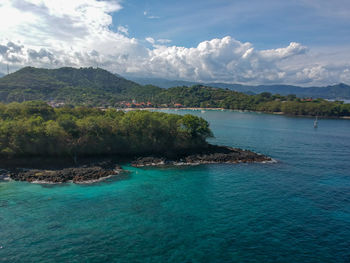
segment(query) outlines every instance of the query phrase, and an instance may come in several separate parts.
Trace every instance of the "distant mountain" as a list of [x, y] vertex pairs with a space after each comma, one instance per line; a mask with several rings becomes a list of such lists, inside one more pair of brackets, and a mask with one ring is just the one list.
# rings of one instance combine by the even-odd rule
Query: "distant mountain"
[[0, 78], [4, 76], [5, 76], [5, 74], [1, 72], [0, 73]]
[[[133, 79], [140, 82], [140, 84], [109, 72], [100, 68], [78, 68], [65, 67], [57, 69], [46, 69], [30, 67], [25, 68], [0, 78], [0, 102], [20, 102], [30, 100], [40, 100], [58, 102], [63, 102], [76, 105], [114, 105], [121, 101], [130, 101], [134, 99], [139, 102], [154, 101], [155, 97], [163, 96], [167, 97], [169, 103], [175, 100], [171, 97], [172, 92], [166, 94], [163, 88], [168, 88], [174, 86], [195, 86], [196, 82], [180, 81], [173, 81], [161, 79]], [[267, 92], [283, 95], [295, 94], [300, 97], [306, 97], [336, 99], [350, 99], [350, 86], [343, 84], [324, 87], [313, 87], [307, 88], [285, 85], [268, 85], [252, 86], [236, 84], [215, 83], [199, 84], [199, 86], [209, 86], [215, 88], [227, 89], [236, 91], [251, 95], [258, 93]]]
[[108, 104], [122, 100], [138, 99], [140, 96], [143, 99], [152, 97], [154, 93], [159, 92], [160, 88], [152, 86], [143, 86], [99, 68], [81, 68], [79, 69], [67, 67], [56, 69], [45, 69], [30, 67], [26, 67], [16, 72], [0, 78], [0, 101], [6, 102], [30, 100], [63, 101], [68, 103], [81, 104]]
[[192, 86], [200, 84], [201, 83], [196, 82], [192, 82], [179, 80], [171, 80], [159, 78], [151, 78], [131, 77], [126, 77], [129, 79], [133, 81], [142, 85], [153, 85], [158, 86], [158, 87], [167, 89], [172, 87], [183, 86]]
[[156, 78], [139, 78], [133, 77], [129, 78], [136, 82], [144, 85], [147, 84], [154, 85], [158, 86], [162, 88], [168, 88], [180, 86], [185, 86], [202, 85], [226, 89], [242, 92], [246, 94], [259, 94], [263, 92], [269, 92], [273, 94], [277, 94], [284, 95], [294, 94], [300, 97], [312, 97], [316, 98], [337, 99], [350, 99], [350, 86], [342, 83], [335, 85], [324, 87], [304, 87], [289, 85], [260, 85], [256, 86], [252, 85], [230, 84], [222, 83], [204, 83], [194, 82], [175, 80], [171, 80]]
[[300, 97], [311, 97], [315, 98], [336, 99], [350, 99], [350, 86], [342, 83], [335, 85], [324, 87], [303, 87], [288, 85], [268, 85], [250, 86], [235, 84], [213, 83], [209, 83], [205, 85], [214, 87], [225, 88], [237, 91], [246, 93], [251, 92], [258, 94], [264, 92], [269, 92], [273, 94], [277, 94], [284, 95], [294, 94]]

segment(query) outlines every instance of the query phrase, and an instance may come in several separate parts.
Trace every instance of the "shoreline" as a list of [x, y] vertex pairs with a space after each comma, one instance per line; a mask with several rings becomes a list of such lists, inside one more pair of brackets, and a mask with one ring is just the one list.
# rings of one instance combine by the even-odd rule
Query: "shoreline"
[[12, 180], [17, 181], [24, 181], [32, 183], [41, 184], [55, 184], [68, 183], [85, 184], [98, 182], [115, 176], [123, 176], [124, 172], [125, 172], [120, 166], [113, 162], [107, 160], [99, 163], [93, 163], [88, 166], [86, 165], [81, 166], [77, 167], [65, 167], [53, 169], [38, 169], [35, 167], [19, 168], [21, 167], [6, 169], [1, 169], [0, 178], [4, 181]]
[[[0, 181], [6, 181], [10, 180], [19, 181], [24, 181], [39, 184], [59, 184], [63, 183], [90, 184], [102, 181], [115, 176], [121, 177], [125, 177], [128, 171], [123, 169], [119, 164], [122, 159], [114, 159], [110, 157], [105, 157], [97, 156], [96, 158], [90, 157], [90, 163], [78, 166], [68, 166], [51, 168], [47, 163], [45, 167], [38, 168], [34, 162], [32, 166], [26, 165], [26, 168], [22, 168], [11, 163], [12, 168], [0, 168]], [[190, 150], [185, 154], [179, 154], [174, 157], [154, 155], [136, 156], [129, 159], [127, 163], [134, 167], [140, 168], [145, 167], [184, 166], [214, 164], [227, 164], [250, 163], [276, 163], [277, 161], [265, 155], [242, 149], [208, 144], [205, 148]], [[58, 165], [51, 158], [52, 166]], [[58, 164], [61, 160], [56, 158]]]
[[[219, 108], [213, 108], [191, 107], [183, 107], [179, 108], [175, 107], [158, 107], [160, 108], [152, 107], [147, 107], [143, 108], [116, 108], [114, 109], [121, 110], [126, 112], [130, 111], [143, 110], [150, 110], [148, 111], [157, 110], [176, 110], [174, 111], [183, 110], [204, 111], [208, 110], [209, 111], [224, 111], [243, 112], [254, 113], [265, 114], [280, 115], [290, 117], [296, 117], [315, 118], [316, 116], [310, 115], [295, 115], [287, 114], [283, 112], [266, 112], [262, 111], [244, 110], [231, 109]], [[350, 120], [350, 116], [317, 116], [319, 119], [339, 119]]]
[[213, 164], [221, 164], [225, 163], [227, 164], [248, 163], [256, 163], [273, 162], [274, 160], [267, 156], [247, 150], [243, 150], [239, 148], [234, 148], [225, 146], [209, 145], [207, 149], [203, 149], [196, 153], [176, 158], [156, 157], [151, 156], [145, 157], [141, 157], [131, 162], [131, 166], [136, 167], [152, 167], [175, 166], [186, 166], [190, 165]]
[[[112, 174], [110, 175], [96, 179], [82, 181], [74, 182], [73, 180], [65, 181], [67, 182], [62, 182], [58, 183], [50, 181], [41, 181], [39, 180], [30, 182], [30, 183], [37, 184], [52, 184], [50, 185], [60, 184], [69, 183], [73, 183], [81, 185], [88, 184], [92, 184], [104, 181], [108, 179], [120, 175], [118, 174]], [[10, 178], [9, 176], [9, 180], [14, 180]]]

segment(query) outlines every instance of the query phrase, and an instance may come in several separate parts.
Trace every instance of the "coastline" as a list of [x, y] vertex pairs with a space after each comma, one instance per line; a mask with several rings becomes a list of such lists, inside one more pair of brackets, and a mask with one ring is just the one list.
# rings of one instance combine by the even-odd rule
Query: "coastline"
[[226, 163], [226, 164], [249, 163], [261, 163], [272, 162], [276, 161], [267, 156], [247, 150], [243, 150], [239, 148], [234, 148], [225, 146], [210, 145], [205, 149], [199, 150], [198, 152], [190, 154], [183, 156], [179, 156], [176, 158], [158, 157], [150, 156], [144, 157], [140, 157], [132, 162], [130, 163], [134, 167], [151, 167], [174, 166], [187, 166], [191, 165], [214, 164], [221, 164]]
[[[315, 118], [316, 116], [310, 115], [295, 115], [287, 114], [283, 112], [267, 112], [263, 111], [243, 110], [232, 109], [218, 108], [214, 108], [192, 107], [180, 107], [182, 108], [174, 107], [146, 107], [144, 108], [116, 108], [117, 110], [121, 110], [126, 112], [130, 111], [143, 110], [147, 110], [151, 111], [156, 110], [176, 110], [174, 111], [183, 110], [204, 111], [226, 111], [243, 112], [258, 113], [262, 114], [283, 115], [281, 116], [296, 117]], [[339, 119], [350, 120], [350, 116], [317, 116], [319, 119]]]
[[73, 183], [79, 184], [84, 183], [93, 183], [101, 181], [111, 177], [118, 176], [122, 176], [125, 171], [118, 165], [114, 162], [107, 160], [97, 163], [92, 163], [89, 165], [82, 165], [77, 167], [67, 166], [59, 168], [44, 168], [38, 169], [35, 165], [31, 166], [26, 166], [26, 168], [20, 168], [20, 166], [16, 168], [1, 169], [0, 174], [0, 179], [4, 180], [24, 181], [32, 183], [43, 184], [50, 184]]
[[[63, 183], [90, 184], [102, 181], [115, 176], [124, 177], [128, 171], [122, 169], [119, 164], [121, 159], [114, 159], [106, 157], [96, 156], [95, 158], [90, 157], [90, 163], [73, 167], [68, 165], [60, 167], [52, 160], [52, 166], [56, 166], [53, 170], [48, 163], [43, 167], [38, 168], [33, 161], [32, 165], [27, 162], [26, 168], [19, 168], [22, 166], [11, 163], [12, 168], [0, 168], [0, 180], [5, 181], [9, 180], [20, 181], [25, 181], [30, 183], [43, 184], [59, 184]], [[208, 144], [207, 146], [203, 148], [190, 150], [186, 153], [174, 153], [173, 157], [168, 156], [150, 155], [138, 156], [130, 157], [127, 163], [134, 167], [140, 168], [145, 167], [182, 166], [213, 164], [227, 164], [250, 163], [275, 163], [275, 160], [265, 155], [242, 149]], [[55, 158], [58, 163], [62, 160]]]

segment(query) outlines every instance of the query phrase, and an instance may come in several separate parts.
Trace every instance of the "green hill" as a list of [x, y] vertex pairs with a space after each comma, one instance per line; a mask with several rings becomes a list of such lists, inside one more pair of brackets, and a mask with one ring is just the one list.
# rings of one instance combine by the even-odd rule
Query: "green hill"
[[[268, 92], [252, 95], [242, 93], [223, 87], [210, 87], [199, 85], [188, 87], [184, 86], [165, 89], [150, 85], [143, 86], [134, 82], [99, 68], [82, 68], [78, 69], [66, 67], [57, 69], [42, 69], [27, 67], [16, 72], [0, 78], [0, 101], [5, 103], [38, 100], [54, 102], [61, 102], [74, 105], [101, 106], [121, 106], [121, 101], [131, 102], [134, 98], [137, 102], [145, 102], [150, 101], [156, 106], [177, 106], [194, 107], [207, 107], [270, 112], [281, 112], [292, 115], [335, 116], [350, 116], [350, 104], [345, 104], [341, 102], [331, 102], [321, 99], [302, 99], [292, 95], [285, 96], [277, 94], [273, 95]], [[334, 94], [341, 94], [341, 90], [346, 90], [347, 85], [342, 84], [332, 87]], [[136, 107], [140, 105], [130, 105]]]
[[308, 97], [330, 99], [336, 99], [341, 100], [346, 99], [350, 99], [350, 86], [343, 83], [328, 86], [324, 87], [304, 87], [289, 85], [280, 85], [276, 84], [270, 85], [257, 85], [259, 86], [250, 85], [232, 84], [213, 82], [215, 83], [206, 83], [192, 82], [177, 80], [170, 80], [158, 78], [144, 78], [130, 77], [130, 79], [140, 84], [144, 85], [148, 84], [155, 85], [159, 87], [168, 89], [168, 88], [180, 86], [186, 86], [201, 85], [225, 89], [228, 89], [239, 92], [252, 95], [253, 94], [259, 94], [265, 92], [269, 92], [273, 94], [277, 94], [284, 95], [294, 94], [299, 98]]
[[79, 69], [67, 67], [56, 69], [45, 69], [30, 67], [26, 67], [16, 72], [0, 78], [0, 102], [11, 102], [16, 101], [18, 102], [31, 100], [58, 101], [75, 104], [95, 105], [112, 104], [123, 100], [140, 99], [144, 100], [150, 98], [161, 89], [150, 85], [143, 86], [99, 68], [81, 68]]
[[153, 101], [156, 105], [168, 104], [171, 106], [177, 104], [187, 107], [220, 108], [239, 110], [246, 110], [266, 112], [277, 112], [291, 115], [312, 116], [332, 116], [337, 117], [346, 116], [350, 116], [350, 104], [345, 104], [341, 101], [336, 101], [332, 102], [322, 99], [302, 99], [298, 98], [294, 95], [283, 96], [278, 94], [274, 95], [268, 92], [264, 92], [256, 95], [250, 95], [226, 89], [209, 87], [197, 85], [190, 87], [177, 87], [165, 89], [156, 96]]

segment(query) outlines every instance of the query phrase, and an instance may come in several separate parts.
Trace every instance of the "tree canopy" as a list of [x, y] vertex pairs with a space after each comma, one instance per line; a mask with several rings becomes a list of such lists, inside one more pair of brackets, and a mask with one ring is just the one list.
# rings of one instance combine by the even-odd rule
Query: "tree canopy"
[[190, 87], [176, 87], [164, 90], [154, 98], [154, 103], [159, 105], [166, 104], [181, 104], [186, 107], [208, 107], [241, 110], [246, 110], [268, 112], [282, 112], [286, 114], [293, 115], [324, 116], [332, 116], [337, 117], [346, 116], [350, 116], [350, 104], [345, 104], [341, 101], [335, 101], [333, 102], [322, 99], [313, 99], [309, 98], [305, 99], [298, 98], [294, 95], [283, 96], [278, 94], [273, 94], [266, 92], [254, 95], [249, 95], [242, 93], [218, 88], [214, 88], [197, 85]]
[[0, 156], [25, 156], [29, 155], [48, 156], [73, 156], [104, 155], [108, 154], [125, 155], [152, 154], [182, 152], [207, 145], [206, 139], [212, 135], [208, 122], [201, 118], [190, 115], [179, 115], [145, 111], [132, 111], [127, 113], [113, 109], [103, 110], [95, 108], [82, 107], [72, 108], [68, 107], [58, 108], [52, 108], [44, 102], [35, 101], [20, 103], [0, 104]]
[[75, 68], [65, 67], [57, 69], [45, 69], [30, 67], [26, 67], [18, 71], [0, 78], [0, 102], [8, 103], [13, 102], [20, 102], [34, 100], [38, 100], [62, 102], [68, 104], [93, 106], [102, 105], [113, 105], [118, 101], [135, 99], [140, 100], [148, 100], [162, 89], [150, 85], [144, 86], [138, 84], [99, 68]]

